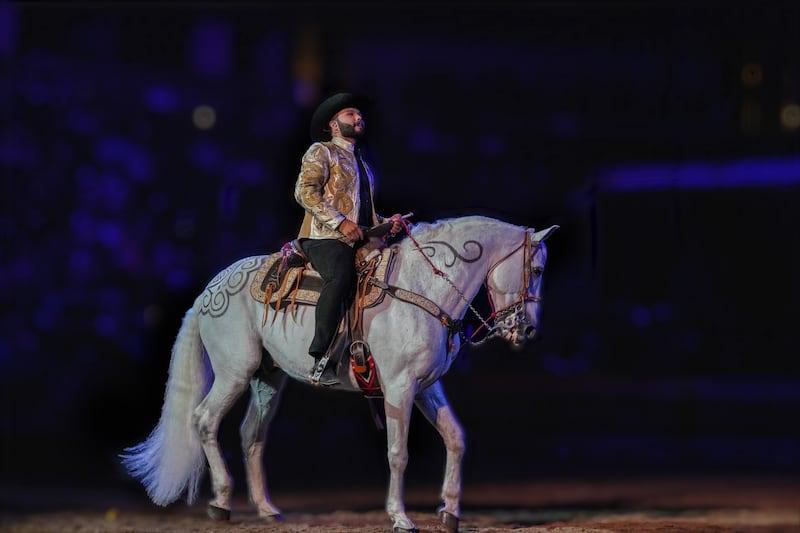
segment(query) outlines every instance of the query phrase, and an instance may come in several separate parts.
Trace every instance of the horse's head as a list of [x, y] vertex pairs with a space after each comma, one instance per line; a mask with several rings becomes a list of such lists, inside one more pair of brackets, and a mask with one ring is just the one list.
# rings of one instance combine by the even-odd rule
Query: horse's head
[[545, 241], [559, 226], [555, 225], [537, 232], [527, 230], [522, 244], [492, 266], [487, 275], [486, 283], [489, 299], [493, 307], [494, 327], [494, 334], [501, 336], [515, 348], [520, 348], [528, 341], [533, 339], [536, 334], [539, 321], [542, 279], [547, 256]]

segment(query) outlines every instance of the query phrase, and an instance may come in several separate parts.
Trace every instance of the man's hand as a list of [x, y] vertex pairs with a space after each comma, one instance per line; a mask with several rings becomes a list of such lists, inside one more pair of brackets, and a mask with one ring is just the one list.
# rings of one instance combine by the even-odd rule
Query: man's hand
[[364, 239], [364, 234], [360, 227], [355, 223], [348, 219], [346, 219], [339, 225], [338, 230], [348, 238], [352, 242], [356, 242], [360, 241]]
[[389, 219], [393, 224], [390, 233], [394, 235], [398, 233], [402, 230], [404, 226], [402, 222], [402, 214], [393, 214]]

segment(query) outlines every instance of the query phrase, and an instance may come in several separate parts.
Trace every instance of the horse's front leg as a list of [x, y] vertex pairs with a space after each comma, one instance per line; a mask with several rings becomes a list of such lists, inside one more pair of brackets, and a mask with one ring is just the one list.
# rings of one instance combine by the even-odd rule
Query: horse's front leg
[[413, 403], [414, 391], [406, 387], [394, 391], [390, 386], [386, 386], [384, 401], [386, 420], [388, 459], [390, 471], [390, 480], [386, 503], [386, 509], [389, 516], [393, 521], [394, 531], [418, 531], [416, 527], [406, 514], [403, 496], [404, 486], [404, 475], [408, 459], [408, 450], [407, 445], [411, 410]]
[[441, 496], [444, 504], [438, 511], [448, 533], [457, 533], [460, 512], [461, 478], [461, 462], [465, 449], [463, 429], [452, 412], [440, 381], [438, 381], [419, 393], [416, 399], [416, 404], [425, 417], [439, 432], [444, 442], [446, 449], [446, 464]]

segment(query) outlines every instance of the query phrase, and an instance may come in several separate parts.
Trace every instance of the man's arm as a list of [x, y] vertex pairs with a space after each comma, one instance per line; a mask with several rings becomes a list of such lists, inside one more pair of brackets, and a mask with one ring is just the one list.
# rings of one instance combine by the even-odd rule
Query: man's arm
[[345, 220], [345, 216], [324, 199], [324, 187], [329, 177], [330, 155], [327, 147], [320, 143], [314, 143], [306, 152], [302, 159], [300, 172], [295, 188], [295, 200], [316, 219], [334, 231]]

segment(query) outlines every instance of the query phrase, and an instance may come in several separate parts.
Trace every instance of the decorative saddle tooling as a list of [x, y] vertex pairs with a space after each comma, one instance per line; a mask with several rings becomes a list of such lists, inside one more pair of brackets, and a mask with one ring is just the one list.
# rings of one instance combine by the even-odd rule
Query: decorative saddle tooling
[[[343, 320], [326, 357], [348, 353], [355, 378], [362, 392], [369, 397], [381, 396], [381, 392], [371, 352], [363, 338], [362, 323], [363, 310], [380, 304], [386, 295], [416, 305], [435, 317], [448, 331], [448, 341], [452, 349], [454, 336], [461, 335], [461, 321], [452, 318], [437, 305], [422, 295], [386, 284], [395, 258], [393, 248], [370, 243], [356, 250], [357, 292], [353, 304]], [[266, 304], [262, 326], [266, 325], [268, 313], [267, 305], [274, 310], [272, 322], [276, 319], [278, 310], [285, 310], [287, 315], [295, 313], [298, 305], [316, 305], [323, 282], [321, 276], [307, 261], [296, 240], [283, 245], [281, 252], [265, 256], [250, 285], [250, 294], [255, 300]]]
[[[272, 309], [280, 310], [289, 307], [289, 312], [294, 312], [296, 304], [316, 305], [323, 283], [321, 276], [302, 255], [295, 240], [286, 244], [281, 251], [265, 257], [261, 266], [255, 274], [250, 287], [251, 296], [258, 301], [269, 304]], [[394, 258], [392, 249], [387, 247], [368, 251], [365, 247], [356, 251], [356, 264], [360, 283], [364, 278], [361, 273], [367, 269], [370, 276], [385, 282]], [[359, 296], [363, 297], [362, 309], [370, 308], [380, 303], [384, 296], [384, 291], [373, 285], [363, 288], [359, 282]]]
[[[377, 278], [384, 286], [394, 259], [393, 249], [384, 246], [380, 248], [370, 244], [356, 250], [356, 262], [358, 282], [356, 298], [337, 331], [336, 336], [326, 357], [337, 359], [339, 355], [347, 350], [357, 383], [366, 396], [380, 396], [381, 392], [371, 352], [363, 337], [361, 319], [364, 309], [377, 305], [384, 299], [385, 291], [368, 281]], [[281, 251], [265, 257], [250, 285], [250, 293], [253, 298], [265, 304], [265, 311], [262, 327], [267, 323], [267, 305], [275, 311], [272, 322], [276, 319], [278, 310], [284, 310], [289, 314], [295, 314], [298, 305], [317, 305], [323, 283], [321, 276], [306, 259], [297, 241], [291, 241], [283, 246]]]

